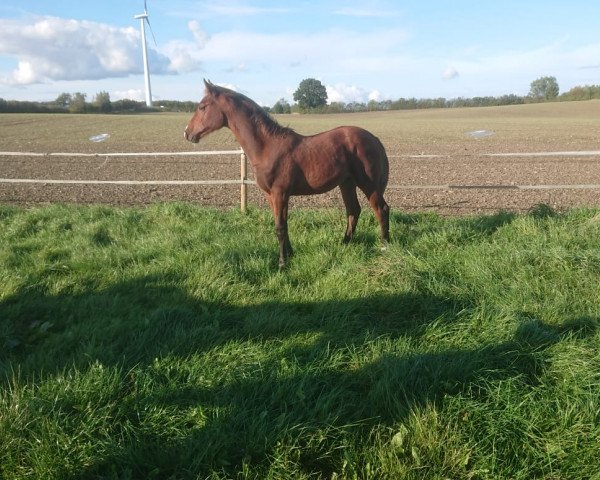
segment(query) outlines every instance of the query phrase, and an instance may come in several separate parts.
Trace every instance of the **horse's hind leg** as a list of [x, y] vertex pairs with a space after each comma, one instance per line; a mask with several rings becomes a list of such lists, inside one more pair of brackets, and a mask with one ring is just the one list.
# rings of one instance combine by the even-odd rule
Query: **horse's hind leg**
[[279, 268], [282, 269], [285, 267], [288, 260], [293, 254], [293, 250], [289, 239], [287, 222], [288, 216], [288, 203], [289, 199], [287, 195], [282, 194], [278, 192], [273, 192], [267, 197], [271, 206], [274, 215], [276, 232], [280, 247], [279, 264]]
[[353, 235], [361, 212], [361, 208], [357, 198], [356, 187], [353, 181], [348, 180], [340, 185], [343, 200], [346, 208], [347, 220], [347, 226], [343, 241], [345, 244], [349, 242]]
[[389, 207], [384, 198], [382, 193], [376, 190], [367, 195], [370, 205], [374, 212], [380, 224], [382, 241], [386, 243], [389, 242]]

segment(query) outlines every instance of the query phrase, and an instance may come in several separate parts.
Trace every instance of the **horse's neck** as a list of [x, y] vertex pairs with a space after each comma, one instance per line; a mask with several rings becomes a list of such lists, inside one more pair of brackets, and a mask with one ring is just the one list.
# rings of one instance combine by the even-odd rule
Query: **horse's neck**
[[255, 166], [263, 162], [266, 157], [265, 153], [267, 149], [272, 150], [276, 143], [272, 135], [266, 131], [264, 127], [251, 119], [250, 116], [238, 110], [228, 109], [227, 115], [228, 126], [236, 138], [238, 142], [251, 161]]
[[264, 133], [261, 128], [257, 125], [248, 117], [235, 112], [234, 114], [228, 115], [228, 125], [236, 139], [246, 154], [252, 159], [261, 159], [266, 141]]

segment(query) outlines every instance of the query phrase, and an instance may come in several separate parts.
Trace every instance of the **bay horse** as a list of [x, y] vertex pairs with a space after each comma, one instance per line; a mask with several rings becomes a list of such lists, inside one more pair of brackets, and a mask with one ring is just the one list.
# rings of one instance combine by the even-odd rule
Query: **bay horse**
[[257, 104], [246, 96], [205, 80], [205, 94], [197, 106], [194, 114], [184, 130], [184, 138], [197, 144], [205, 136], [223, 127], [230, 129], [250, 161], [257, 184], [265, 193], [274, 215], [276, 232], [279, 243], [279, 267], [283, 268], [293, 252], [288, 235], [288, 204], [290, 196], [320, 194], [339, 186], [346, 209], [347, 225], [343, 242], [348, 243], [353, 236], [361, 210], [356, 191], [357, 187], [364, 193], [380, 224], [381, 238], [384, 243], [389, 242], [389, 207], [384, 198], [389, 172], [389, 163], [384, 147], [377, 137], [362, 128], [350, 126], [344, 126], [311, 136], [303, 136], [291, 129], [281, 126]]

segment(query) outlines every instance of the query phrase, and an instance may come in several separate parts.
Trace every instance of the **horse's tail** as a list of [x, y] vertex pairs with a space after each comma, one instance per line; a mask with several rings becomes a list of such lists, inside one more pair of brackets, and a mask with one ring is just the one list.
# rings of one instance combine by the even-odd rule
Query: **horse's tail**
[[380, 153], [379, 154], [381, 161], [381, 174], [379, 187], [380, 187], [382, 194], [387, 186], [389, 178], [389, 162], [387, 154], [385, 148], [379, 138], [375, 137], [379, 146]]

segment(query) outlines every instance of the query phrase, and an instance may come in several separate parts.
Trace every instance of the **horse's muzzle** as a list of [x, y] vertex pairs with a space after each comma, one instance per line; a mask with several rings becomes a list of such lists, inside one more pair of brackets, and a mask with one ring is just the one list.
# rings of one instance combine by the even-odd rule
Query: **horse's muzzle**
[[205, 130], [202, 130], [193, 134], [189, 132], [188, 131], [187, 126], [184, 132], [184, 138], [189, 141], [193, 143], [199, 143], [200, 140], [204, 131]]
[[194, 135], [190, 135], [187, 130], [184, 130], [184, 138], [189, 141], [193, 143], [198, 143], [200, 139], [200, 135], [198, 134]]

